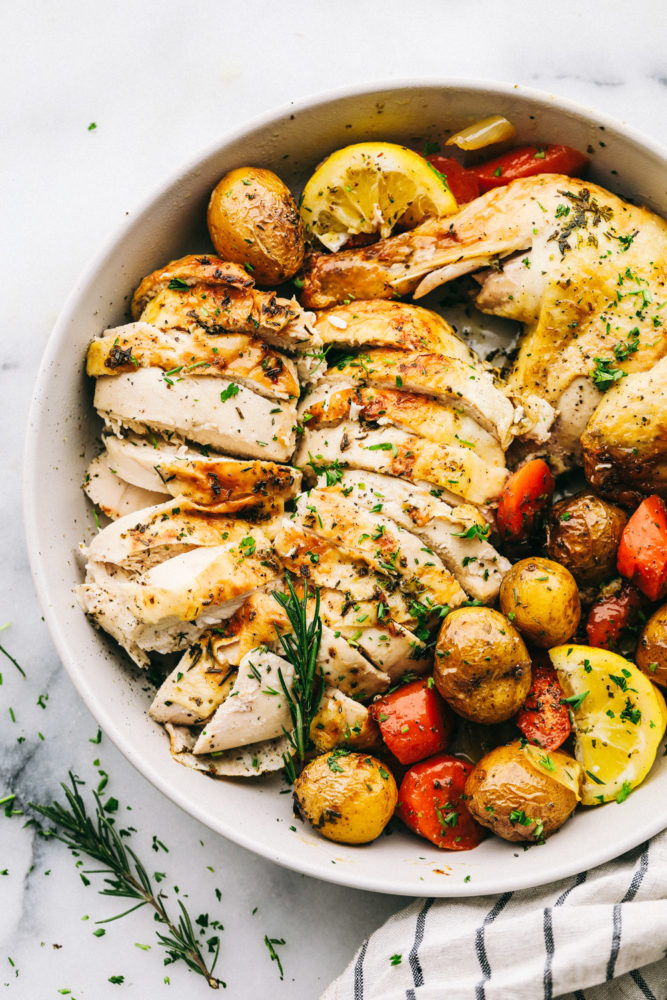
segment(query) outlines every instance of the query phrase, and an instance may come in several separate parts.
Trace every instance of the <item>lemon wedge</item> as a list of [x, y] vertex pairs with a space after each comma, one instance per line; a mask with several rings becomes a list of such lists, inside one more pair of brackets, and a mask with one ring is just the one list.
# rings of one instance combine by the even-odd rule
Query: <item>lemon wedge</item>
[[304, 188], [300, 209], [307, 232], [314, 234], [331, 251], [338, 251], [352, 234], [378, 234], [382, 238], [389, 236], [398, 221], [411, 228], [429, 216], [445, 216], [457, 211], [457, 204], [444, 179], [422, 156], [404, 146], [383, 142], [366, 142], [348, 146], [336, 151], [321, 163]]
[[667, 708], [662, 694], [635, 665], [615, 653], [594, 647], [566, 644], [550, 649], [549, 654], [572, 712], [575, 737], [575, 754], [584, 769], [582, 799], [583, 805], [594, 805], [614, 799], [622, 801], [632, 789], [642, 782], [652, 766], [665, 731]]

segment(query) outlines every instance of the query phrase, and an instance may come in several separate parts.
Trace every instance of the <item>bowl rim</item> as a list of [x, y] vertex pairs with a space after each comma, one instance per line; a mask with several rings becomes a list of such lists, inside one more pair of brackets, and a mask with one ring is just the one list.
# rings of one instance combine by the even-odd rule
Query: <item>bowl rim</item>
[[[77, 277], [50, 332], [40, 362], [31, 397], [23, 453], [22, 489], [24, 530], [32, 578], [47, 627], [59, 657], [80, 697], [104, 732], [122, 754], [161, 793], [209, 829], [251, 851], [295, 872], [356, 889], [410, 896], [403, 883], [393, 883], [391, 873], [383, 881], [358, 869], [348, 874], [342, 865], [330, 870], [316, 859], [310, 861], [305, 853], [298, 862], [272, 849], [265, 840], [220, 821], [213, 826], [209, 812], [199, 805], [196, 795], [185, 803], [179, 790], [171, 786], [167, 777], [135, 751], [131, 739], [123, 733], [104, 702], [98, 699], [78, 665], [50, 599], [50, 583], [41, 570], [38, 503], [40, 475], [37, 459], [37, 425], [50, 369], [80, 296], [99, 267], [129, 229], [135, 227], [160, 199], [198, 166], [226, 146], [286, 116], [350, 98], [427, 89], [462, 89], [475, 92], [493, 91], [499, 95], [553, 105], [558, 111], [568, 112], [619, 133], [667, 163], [667, 147], [629, 124], [575, 101], [520, 84], [488, 79], [453, 78], [428, 75], [419, 78], [370, 81], [321, 91], [278, 105], [233, 127], [167, 174], [113, 229]], [[659, 817], [642, 825], [641, 837], [630, 833], [623, 839], [615, 841], [612, 849], [598, 849], [593, 865], [611, 861], [665, 828], [665, 821]], [[550, 867], [539, 883], [531, 871], [513, 873], [510, 891], [527, 888], [577, 874], [581, 870], [570, 859]], [[478, 879], [473, 883], [450, 883], [439, 896], [445, 897], [475, 896], [506, 891], [507, 883]]]

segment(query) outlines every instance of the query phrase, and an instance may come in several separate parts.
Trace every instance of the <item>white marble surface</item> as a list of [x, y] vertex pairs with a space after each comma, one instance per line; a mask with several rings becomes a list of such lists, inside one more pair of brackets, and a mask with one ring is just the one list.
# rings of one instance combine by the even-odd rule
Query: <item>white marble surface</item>
[[[0, 502], [5, 530], [1, 580], [0, 623], [12, 622], [0, 640], [27, 670], [25, 681], [7, 660], [0, 662], [0, 796], [15, 791], [20, 799], [51, 800], [69, 767], [90, 781], [96, 778], [95, 758], [110, 776], [111, 791], [126, 805], [140, 855], [186, 893], [193, 913], [207, 912], [224, 924], [219, 971], [232, 998], [286, 997], [313, 1000], [346, 963], [363, 937], [399, 907], [401, 900], [331, 886], [282, 870], [213, 835], [156, 793], [104, 738], [99, 747], [88, 742], [98, 728], [80, 701], [53, 650], [34, 595], [22, 534], [20, 509], [22, 441], [32, 384], [46, 339], [67, 292], [89, 256], [162, 179], [244, 119], [297, 97], [352, 83], [415, 77], [478, 77], [523, 83], [594, 106], [662, 139], [667, 125], [666, 9], [663, 0], [597, 0], [562, 0], [557, 4], [487, 0], [360, 3], [356, 0], [295, 2], [196, 0], [188, 5], [172, 0], [121, 0], [105, 5], [76, 0], [28, 0], [3, 8], [0, 190], [2, 355], [0, 361], [3, 473]], [[185, 988], [190, 998], [207, 996], [206, 984], [175, 965], [164, 970], [160, 950], [134, 947], [153, 943], [153, 923], [145, 910], [108, 926], [104, 937], [93, 937], [93, 922], [116, 909], [79, 881], [68, 852], [55, 842], [43, 843], [15, 817], [0, 824], [0, 993], [24, 1000], [48, 998], [167, 997]], [[283, 939], [284, 982], [263, 943], [264, 935]], [[153, 833], [168, 845], [169, 855], [151, 850]], [[114, 974], [126, 977], [122, 986], [107, 982]]]

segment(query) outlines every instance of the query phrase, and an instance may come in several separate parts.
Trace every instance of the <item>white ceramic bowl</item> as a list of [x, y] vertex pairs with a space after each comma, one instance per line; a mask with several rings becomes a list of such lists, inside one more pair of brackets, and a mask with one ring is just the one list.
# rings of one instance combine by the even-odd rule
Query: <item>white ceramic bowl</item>
[[215, 831], [283, 865], [326, 880], [372, 890], [410, 895], [457, 896], [494, 893], [543, 883], [584, 870], [624, 852], [667, 826], [667, 760], [660, 758], [645, 783], [625, 803], [581, 812], [544, 846], [526, 851], [493, 837], [471, 852], [443, 852], [407, 833], [397, 832], [363, 848], [332, 844], [292, 817], [290, 796], [277, 794], [282, 782], [277, 778], [248, 781], [215, 781], [172, 762], [165, 733], [145, 715], [151, 697], [144, 680], [129, 667], [111, 641], [91, 627], [71, 594], [83, 574], [76, 547], [95, 531], [91, 509], [80, 488], [85, 465], [98, 448], [99, 423], [91, 406], [92, 390], [82, 368], [85, 351], [93, 332], [124, 322], [128, 297], [142, 276], [175, 257], [206, 248], [205, 209], [210, 190], [227, 170], [250, 163], [272, 168], [288, 182], [297, 186], [325, 154], [350, 142], [373, 138], [400, 141], [421, 148], [424, 139], [493, 113], [503, 113], [517, 125], [518, 140], [561, 142], [593, 151], [592, 178], [667, 214], [667, 198], [664, 182], [667, 154], [654, 143], [624, 126], [566, 102], [508, 85], [448, 82], [377, 86], [302, 102], [266, 116], [231, 135], [156, 193], [94, 260], [75, 287], [49, 340], [36, 384], [30, 416], [25, 459], [25, 519], [32, 570], [48, 626], [60, 656], [77, 689], [104, 731], [143, 775], [181, 807]]

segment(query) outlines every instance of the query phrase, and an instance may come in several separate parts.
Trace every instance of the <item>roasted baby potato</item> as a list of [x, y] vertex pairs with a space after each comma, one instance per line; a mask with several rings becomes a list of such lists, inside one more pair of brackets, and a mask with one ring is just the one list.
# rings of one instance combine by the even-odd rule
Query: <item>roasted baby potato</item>
[[294, 795], [300, 813], [324, 836], [333, 841], [352, 844], [368, 843], [378, 837], [393, 815], [398, 798], [398, 791], [394, 778], [378, 759], [364, 754], [350, 753], [345, 750], [337, 750], [314, 759], [304, 769], [295, 782]]
[[449, 614], [444, 620], [437, 643], [434, 670], [435, 685], [442, 696], [458, 714], [472, 721], [488, 724], [502, 722], [515, 714], [524, 702], [531, 684], [531, 660], [522, 638], [509, 621], [498, 612], [485, 607], [461, 608]]
[[476, 820], [506, 840], [540, 842], [563, 825], [581, 799], [582, 767], [575, 759], [559, 750], [546, 751], [516, 741], [505, 746], [497, 747], [481, 759], [467, 779], [465, 789], [469, 811]]
[[627, 520], [626, 514], [619, 508], [610, 504], [590, 493], [586, 493], [562, 500], [554, 506], [547, 525], [547, 551], [550, 558], [564, 565], [581, 586], [596, 585], [614, 576], [616, 571], [616, 558], [622, 532]]
[[572, 574], [560, 563], [538, 557], [530, 557], [515, 563], [502, 580], [500, 591], [500, 608], [529, 642], [541, 648], [547, 648], [563, 643], [574, 634], [579, 623], [581, 611], [578, 589]]
[[213, 190], [208, 207], [207, 220], [210, 236], [217, 253], [222, 259], [245, 265], [259, 284], [275, 285], [293, 276], [302, 265], [305, 245], [303, 225], [295, 202], [287, 186], [273, 172], [260, 168], [246, 167], [234, 170], [225, 175]]
[[646, 623], [640, 635], [636, 653], [636, 665], [655, 683], [662, 686], [667, 686], [667, 603], [656, 611]]

